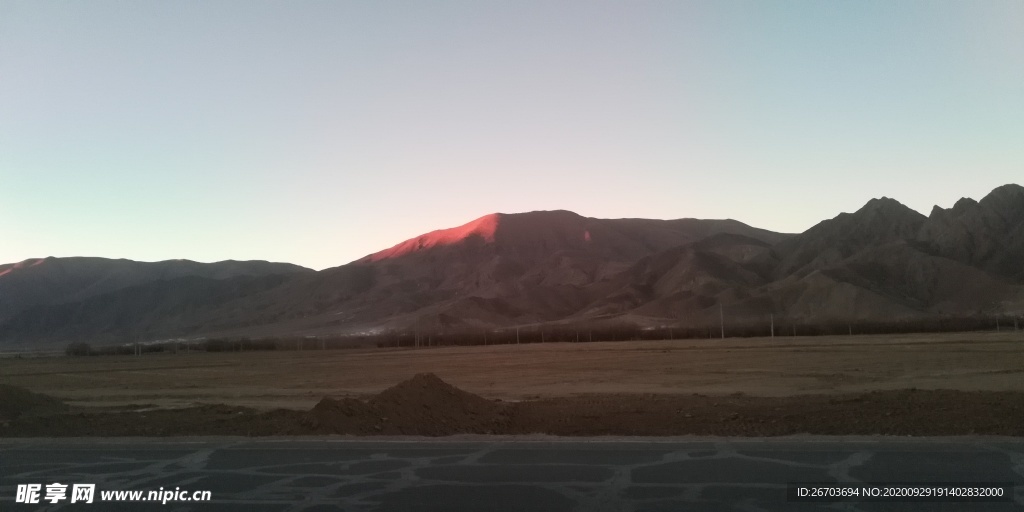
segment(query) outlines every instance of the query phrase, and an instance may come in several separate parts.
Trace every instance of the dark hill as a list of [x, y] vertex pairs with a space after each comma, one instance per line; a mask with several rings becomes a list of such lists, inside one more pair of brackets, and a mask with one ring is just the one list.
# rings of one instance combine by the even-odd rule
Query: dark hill
[[121, 289], [153, 282], [191, 276], [212, 279], [224, 279], [241, 276], [263, 276], [279, 274], [312, 273], [312, 270], [292, 264], [261, 261], [224, 261], [213, 263], [200, 263], [188, 260], [172, 260], [156, 262], [141, 262], [129, 260], [86, 257], [54, 258], [29, 259], [18, 263], [0, 265], [0, 323], [19, 312], [36, 305], [51, 305], [75, 302]]

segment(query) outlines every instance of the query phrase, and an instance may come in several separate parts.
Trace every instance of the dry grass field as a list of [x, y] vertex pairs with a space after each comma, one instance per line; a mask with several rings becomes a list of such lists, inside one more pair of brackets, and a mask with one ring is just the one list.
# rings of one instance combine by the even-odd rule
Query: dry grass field
[[915, 388], [975, 391], [1024, 391], [1024, 332], [855, 336], [590, 343], [570, 343], [412, 349], [378, 349], [226, 353], [148, 354], [143, 356], [0, 358], [0, 382], [65, 399], [72, 406], [147, 406], [167, 408], [216, 403], [267, 409], [286, 408], [307, 410], [323, 397], [368, 396], [421, 372], [433, 372], [451, 384], [484, 397], [516, 400], [600, 393], [628, 393], [729, 395], [735, 392], [755, 396], [781, 397], [805, 394], [831, 394]]

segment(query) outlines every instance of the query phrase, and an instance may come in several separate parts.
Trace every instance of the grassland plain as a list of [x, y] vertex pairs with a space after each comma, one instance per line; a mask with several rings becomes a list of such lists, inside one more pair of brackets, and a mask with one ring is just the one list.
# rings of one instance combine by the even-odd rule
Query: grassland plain
[[221, 404], [267, 410], [280, 408], [308, 410], [322, 398], [368, 397], [418, 373], [432, 372], [458, 388], [489, 398], [507, 401], [591, 395], [678, 394], [727, 395], [739, 393], [754, 397], [788, 397], [800, 395], [832, 395], [901, 389], [1024, 392], [1024, 331], [996, 333], [761, 338], [593, 343], [563, 343], [408, 349], [374, 349], [155, 354], [141, 356], [0, 358], [0, 382], [60, 398], [73, 407], [113, 407], [177, 408], [201, 404]]

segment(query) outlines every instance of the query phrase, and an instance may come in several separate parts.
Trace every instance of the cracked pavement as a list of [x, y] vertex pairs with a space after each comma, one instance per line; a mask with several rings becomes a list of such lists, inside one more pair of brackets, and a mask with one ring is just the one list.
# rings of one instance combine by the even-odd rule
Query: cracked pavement
[[[808, 510], [835, 511], [962, 510], [997, 511], [1024, 510], [1024, 439], [973, 437], [933, 438], [851, 437], [710, 438], [560, 438], [541, 436], [458, 436], [446, 438], [334, 438], [0, 439], [0, 510], [154, 510], [181, 512], [197, 510], [290, 512], [349, 511], [739, 511]], [[1003, 502], [981, 503], [929, 502], [787, 502], [787, 482], [1013, 482], [1013, 495]], [[97, 503], [62, 503], [14, 504], [17, 484], [96, 483]], [[100, 490], [153, 490], [160, 489], [211, 490], [211, 503], [98, 502]]]

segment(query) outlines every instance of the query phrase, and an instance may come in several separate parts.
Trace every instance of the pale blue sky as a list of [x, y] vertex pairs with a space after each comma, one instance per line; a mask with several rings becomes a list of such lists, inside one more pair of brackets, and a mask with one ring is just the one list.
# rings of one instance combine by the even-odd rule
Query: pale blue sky
[[0, 0], [0, 220], [0, 263], [51, 255], [200, 260], [267, 259], [320, 268], [339, 265], [432, 229], [459, 225], [487, 213], [566, 208], [591, 217], [734, 218], [759, 227], [795, 233], [884, 194], [927, 214], [933, 204], [949, 207], [961, 196], [979, 198], [996, 186], [1024, 180], [1024, 1], [859, 1], [583, 1], [71, 2]]

